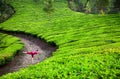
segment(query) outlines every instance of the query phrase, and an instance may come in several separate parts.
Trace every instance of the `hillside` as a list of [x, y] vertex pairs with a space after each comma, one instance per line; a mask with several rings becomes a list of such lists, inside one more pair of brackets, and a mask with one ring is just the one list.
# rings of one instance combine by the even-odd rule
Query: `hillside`
[[31, 34], [31, 35], [35, 35], [39, 38], [45, 39], [48, 43], [52, 43], [53, 42], [59, 47], [56, 52], [54, 52], [53, 56], [49, 58], [44, 61], [37, 64], [21, 70], [17, 72], [8, 74], [0, 77], [0, 79], [31, 79], [62, 79], [83, 79], [81, 78], [88, 79], [119, 79], [120, 77], [120, 30], [119, 32], [120, 26], [119, 22], [120, 20], [120, 14], [111, 14], [102, 16], [100, 15], [90, 14], [86, 14], [72, 11], [68, 8], [67, 3], [65, 0], [55, 0], [54, 4], [55, 10], [53, 13], [49, 14], [45, 13], [43, 10], [42, 0], [39, 1], [39, 4], [35, 2], [32, 0], [14, 0], [9, 1], [14, 8], [15, 8], [16, 12], [11, 18], [3, 23], [0, 24], [0, 29], [8, 31], [18, 31]]

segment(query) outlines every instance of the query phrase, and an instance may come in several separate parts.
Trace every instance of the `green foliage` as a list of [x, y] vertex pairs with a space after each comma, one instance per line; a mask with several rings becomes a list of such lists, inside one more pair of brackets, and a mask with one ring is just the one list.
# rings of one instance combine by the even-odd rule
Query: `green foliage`
[[23, 46], [19, 39], [5, 34], [0, 33], [1, 40], [0, 43], [0, 65], [3, 65], [9, 61], [14, 57], [17, 52], [18, 51], [22, 49], [23, 47]]
[[3, 1], [0, 1], [0, 23], [5, 21], [6, 20], [13, 15], [11, 14], [14, 14], [14, 10], [13, 7], [12, 7], [5, 2], [5, 0], [1, 0]]
[[67, 5], [72, 6], [70, 8], [75, 11], [83, 12], [88, 13], [98, 13], [103, 14], [108, 13], [112, 13], [113, 10], [114, 13], [118, 13], [119, 10], [120, 12], [120, 8], [118, 4], [120, 3], [119, 0], [68, 0], [68, 2], [69, 4]]
[[107, 10], [107, 6], [109, 5], [109, 0], [96, 0], [96, 2], [97, 6], [96, 6], [100, 13], [103, 14], [107, 12], [104, 12], [109, 10]]
[[[58, 47], [57, 51], [53, 53], [53, 56], [47, 59], [46, 60], [35, 65], [29, 66], [28, 68], [22, 69], [20, 71], [8, 74], [0, 77], [0, 79], [53, 79], [104, 79], [119, 79], [120, 77], [120, 33], [119, 31], [120, 27], [119, 22], [120, 18], [120, 14], [114, 14], [102, 16], [89, 14], [85, 14], [71, 11], [67, 6], [66, 1], [56, 0], [55, 3], [55, 9], [54, 13], [49, 16], [46, 15], [41, 7], [42, 7], [42, 5], [36, 6], [33, 2], [32, 0], [13, 0], [15, 1], [10, 3], [15, 7], [16, 11], [16, 13], [12, 18], [1, 24], [0, 23], [0, 28], [5, 30], [12, 31], [21, 31], [35, 35], [37, 35], [37, 37], [45, 39], [48, 42], [54, 42]], [[10, 50], [9, 48], [5, 51]], [[3, 59], [2, 56], [0, 59]]]
[[50, 13], [54, 11], [53, 2], [55, 0], [45, 0], [44, 2], [44, 6], [43, 10], [48, 13]]

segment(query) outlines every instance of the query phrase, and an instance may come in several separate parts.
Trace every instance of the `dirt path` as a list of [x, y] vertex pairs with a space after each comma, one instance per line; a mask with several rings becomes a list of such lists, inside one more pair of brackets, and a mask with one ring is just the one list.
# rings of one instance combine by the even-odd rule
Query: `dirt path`
[[[0, 67], [0, 76], [6, 74], [10, 72], [14, 72], [19, 70], [20, 68], [24, 68], [32, 64], [35, 64], [42, 61], [53, 54], [51, 53], [54, 52], [56, 50], [56, 46], [53, 46], [49, 45], [45, 42], [44, 41], [29, 35], [21, 34], [11, 34], [13, 35], [20, 38], [21, 40], [24, 44], [24, 49], [16, 55], [14, 59], [9, 63], [5, 65], [2, 67]], [[34, 60], [32, 63], [31, 56], [32, 55], [24, 54], [23, 51], [34, 51], [36, 50], [40, 51], [38, 52], [40, 53], [34, 56]]]

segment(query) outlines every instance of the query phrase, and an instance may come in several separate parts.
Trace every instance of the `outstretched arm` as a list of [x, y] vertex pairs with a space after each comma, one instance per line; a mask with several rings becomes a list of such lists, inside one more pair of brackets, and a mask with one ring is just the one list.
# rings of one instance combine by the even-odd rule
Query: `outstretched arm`
[[22, 51], [24, 52], [22, 53], [28, 53], [26, 52]]
[[37, 54], [40, 54], [42, 52], [37, 51]]

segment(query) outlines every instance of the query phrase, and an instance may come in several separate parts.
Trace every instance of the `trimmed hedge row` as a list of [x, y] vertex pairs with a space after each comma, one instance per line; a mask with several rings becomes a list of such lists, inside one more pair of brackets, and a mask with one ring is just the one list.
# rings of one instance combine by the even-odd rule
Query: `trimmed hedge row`
[[40, 0], [40, 5], [38, 5], [32, 0], [13, 0], [15, 1], [10, 1], [13, 6], [15, 7], [16, 11], [16, 13], [12, 18], [5, 22], [0, 25], [0, 28], [5, 30], [12, 31], [22, 31], [26, 33], [32, 34], [44, 39], [48, 42], [54, 42], [58, 47], [57, 51], [53, 53], [53, 56], [40, 63], [27, 67], [29, 68], [22, 69], [18, 72], [10, 73], [1, 77], [0, 78], [1, 79], [54, 79], [105, 79], [119, 79], [120, 77], [120, 45], [120, 33], [119, 31], [120, 27], [119, 22], [120, 18], [120, 14], [108, 15], [102, 16], [100, 15], [84, 14], [72, 11], [68, 8], [66, 0], [55, 0], [54, 4], [55, 10], [52, 14], [48, 15], [43, 10], [42, 0]]
[[18, 51], [20, 51], [23, 47], [23, 45], [19, 39], [15, 37], [8, 35], [0, 33], [0, 40], [1, 38], [0, 43], [0, 66], [3, 65], [8, 62], [12, 60], [12, 59]]

